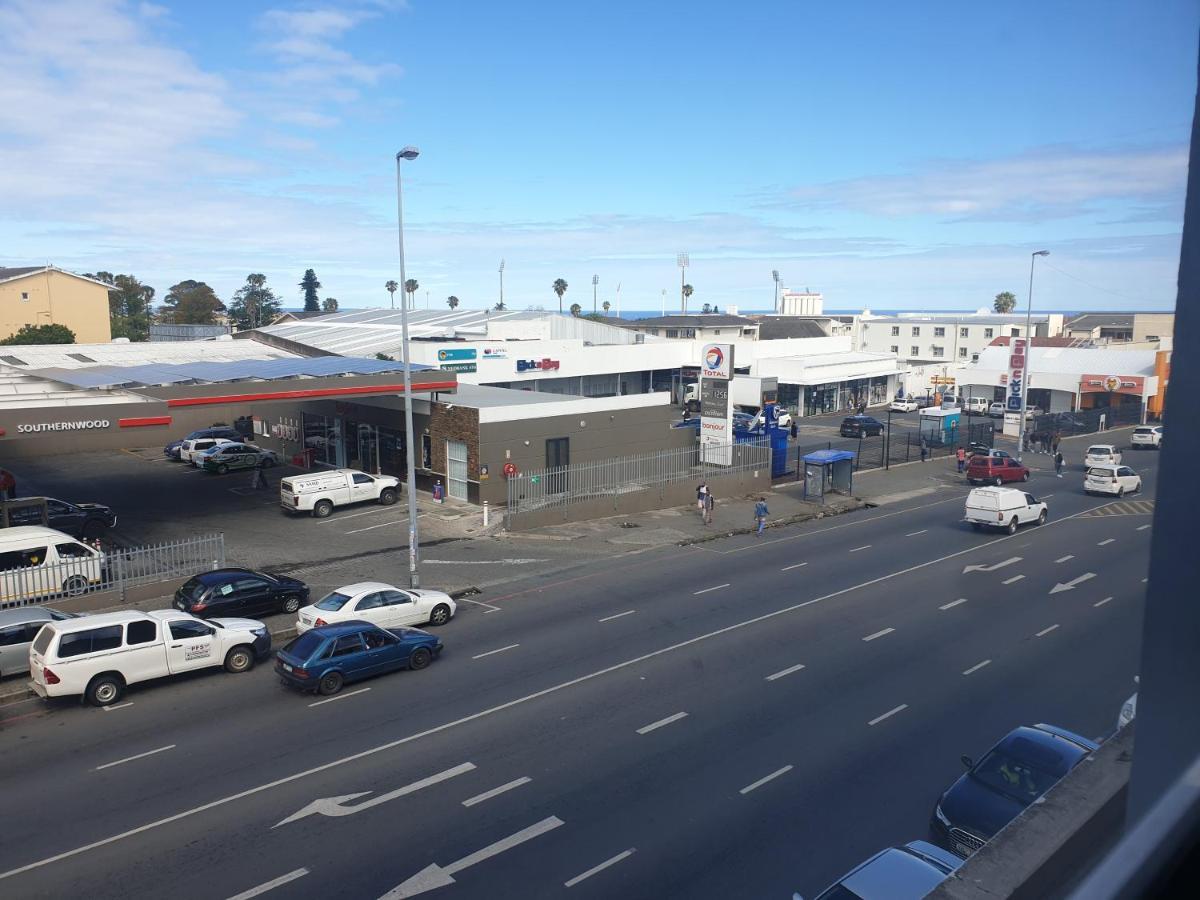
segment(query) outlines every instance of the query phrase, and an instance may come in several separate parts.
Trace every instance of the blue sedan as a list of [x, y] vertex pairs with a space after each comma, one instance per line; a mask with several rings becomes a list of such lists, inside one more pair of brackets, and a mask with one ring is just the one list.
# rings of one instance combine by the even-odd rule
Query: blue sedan
[[439, 638], [418, 629], [400, 628], [386, 630], [360, 619], [315, 628], [296, 637], [276, 654], [276, 670], [286, 684], [328, 696], [339, 692], [344, 684], [403, 668], [424, 669], [441, 651], [443, 646]]

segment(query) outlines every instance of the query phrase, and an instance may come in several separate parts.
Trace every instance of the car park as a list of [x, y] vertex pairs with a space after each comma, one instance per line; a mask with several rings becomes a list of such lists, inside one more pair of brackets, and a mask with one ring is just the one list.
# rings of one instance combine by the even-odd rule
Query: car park
[[1140, 426], [1135, 428], [1131, 436], [1130, 442], [1132, 449], [1153, 449], [1158, 450], [1162, 448], [1163, 426]]
[[163, 453], [167, 458], [176, 461], [181, 460], [181, 449], [185, 441], [206, 438], [219, 438], [236, 441], [242, 440], [242, 434], [230, 427], [212, 427], [191, 432], [185, 438], [172, 441], [164, 446]]
[[332, 591], [315, 604], [299, 610], [296, 626], [298, 632], [350, 620], [362, 620], [386, 628], [426, 624], [437, 626], [446, 624], [456, 613], [456, 602], [447, 594], [441, 591], [422, 589], [401, 589], [382, 582], [363, 582], [342, 587]]
[[1033, 495], [1017, 489], [996, 487], [974, 488], [967, 497], [964, 518], [976, 531], [986, 527], [1006, 530], [1010, 534], [1014, 534], [1020, 524], [1044, 524], [1048, 516], [1048, 505], [1043, 501], [1038, 501]]
[[370, 475], [353, 469], [336, 469], [287, 477], [280, 481], [280, 504], [286, 512], [309, 512], [317, 518], [324, 518], [330, 515], [337, 506], [373, 500], [385, 505], [392, 505], [398, 500], [400, 493], [400, 480], [394, 476]]
[[61, 594], [76, 595], [105, 580], [106, 554], [59, 531], [41, 526], [18, 526], [0, 530], [0, 601], [56, 596]]
[[1002, 402], [992, 402], [988, 408], [987, 415], [992, 418], [1003, 418], [1007, 410], [1006, 404]]
[[33, 690], [44, 698], [80, 695], [92, 705], [103, 706], [118, 702], [128, 685], [202, 668], [222, 666], [231, 673], [247, 672], [257, 660], [270, 653], [271, 637], [263, 622], [237, 618], [203, 620], [174, 609], [148, 612], [126, 611], [99, 614], [45, 624], [35, 637], [29, 656]]
[[990, 484], [997, 486], [1007, 483], [1029, 481], [1030, 470], [1015, 459], [1008, 456], [990, 455], [973, 455], [967, 465], [966, 474], [967, 482], [973, 485]]
[[1141, 492], [1143, 480], [1130, 467], [1122, 465], [1094, 465], [1087, 468], [1084, 481], [1085, 492], [1089, 494], [1108, 494], [1120, 497], [1127, 493]]
[[198, 467], [201, 454], [220, 445], [236, 443], [234, 440], [222, 438], [201, 438], [185, 440], [180, 447], [180, 459]]
[[[71, 503], [53, 498], [19, 498], [24, 501], [35, 501], [28, 504], [12, 508], [9, 514], [9, 526], [32, 525], [43, 525], [77, 538], [98, 538], [117, 526], [117, 515], [109, 506], [93, 503]], [[43, 501], [45, 508], [45, 522], [43, 523], [41, 507]]]
[[[925, 841], [912, 841], [901, 847], [888, 848], [876, 854], [820, 893], [814, 900], [895, 900], [921, 900], [958, 869], [962, 862], [961, 858]], [[804, 900], [799, 894], [793, 894], [793, 900]]]
[[1122, 461], [1122, 453], [1115, 445], [1107, 444], [1091, 445], [1087, 450], [1084, 459], [1085, 468], [1096, 465], [1119, 465]]
[[856, 415], [844, 418], [840, 427], [840, 436], [854, 438], [869, 437], [881, 435], [885, 425], [872, 417], [864, 415]]
[[0, 611], [0, 677], [29, 672], [29, 649], [36, 635], [46, 622], [75, 618], [75, 614], [38, 606], [25, 606]]
[[214, 569], [192, 577], [177, 589], [173, 604], [177, 609], [202, 618], [221, 616], [256, 616], [280, 613], [296, 613], [309, 600], [309, 588], [304, 582], [287, 576], [266, 574], [243, 568], [230, 568]]
[[236, 469], [250, 469], [260, 467], [272, 467], [279, 464], [278, 454], [271, 450], [264, 449], [252, 444], [244, 443], [223, 443], [203, 452], [197, 457], [192, 457], [199, 467], [208, 472], [223, 474]]
[[894, 412], [910, 412], [919, 410], [921, 407], [919, 403], [915, 398], [909, 397], [905, 398], [898, 398], [892, 401], [888, 409]]
[[407, 628], [383, 629], [367, 621], [351, 620], [310, 630], [300, 634], [276, 653], [275, 670], [285, 684], [327, 696], [336, 694], [344, 684], [404, 668], [418, 670], [427, 667], [444, 647], [438, 638], [419, 629]]
[[976, 764], [967, 755], [960, 758], [967, 770], [941, 797], [935, 806], [929, 825], [933, 842], [964, 858], [972, 854], [1026, 808], [1042, 796], [1073, 768], [1099, 747], [1096, 743], [1064, 729], [1044, 724], [1017, 727], [999, 742]]

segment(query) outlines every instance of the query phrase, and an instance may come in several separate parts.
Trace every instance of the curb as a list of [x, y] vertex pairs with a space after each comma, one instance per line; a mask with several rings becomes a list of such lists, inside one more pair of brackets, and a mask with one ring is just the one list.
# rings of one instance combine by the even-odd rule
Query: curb
[[[855, 497], [855, 505], [843, 507], [824, 509], [815, 513], [801, 513], [778, 519], [767, 524], [766, 528], [776, 528], [807, 521], [816, 520], [829, 516], [839, 515], [865, 508], [869, 508], [869, 503]], [[689, 538], [678, 542], [676, 546], [686, 546], [703, 543], [736, 535], [752, 534], [757, 531], [756, 525], [729, 530], [725, 529], [709, 534], [694, 538]]]

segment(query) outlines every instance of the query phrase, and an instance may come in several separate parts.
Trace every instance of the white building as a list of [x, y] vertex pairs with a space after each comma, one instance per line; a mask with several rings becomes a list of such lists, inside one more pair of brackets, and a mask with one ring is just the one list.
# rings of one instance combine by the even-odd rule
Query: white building
[[[926, 313], [863, 317], [859, 324], [859, 349], [865, 352], [888, 353], [913, 365], [936, 364], [969, 364], [977, 360], [984, 349], [997, 337], [1026, 337], [1025, 315], [991, 314], [981, 311], [972, 315]], [[1032, 316], [1033, 333], [1038, 336], [1056, 336], [1062, 331], [1062, 314], [1041, 314]]]
[[781, 293], [779, 303], [779, 314], [789, 316], [823, 316], [823, 295], [819, 292], [812, 292], [807, 290], [802, 292], [789, 290], [785, 290]]
[[759, 336], [759, 325], [752, 319], [733, 314], [713, 313], [675, 314], [620, 322], [620, 327], [642, 334], [669, 339], [726, 342], [734, 340], [757, 340]]

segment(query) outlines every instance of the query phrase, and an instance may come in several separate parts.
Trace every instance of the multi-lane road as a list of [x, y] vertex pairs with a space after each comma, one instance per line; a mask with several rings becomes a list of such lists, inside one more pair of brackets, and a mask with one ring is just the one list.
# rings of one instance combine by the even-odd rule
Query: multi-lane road
[[1129, 460], [1145, 475], [1145, 495], [1117, 501], [1083, 495], [1078, 464], [1062, 480], [1039, 473], [1027, 488], [1050, 503], [1050, 523], [1009, 535], [972, 532], [960, 522], [966, 485], [850, 516], [681, 548], [656, 549], [583, 565], [568, 576], [535, 577], [462, 605], [459, 617], [440, 632], [447, 649], [433, 666], [348, 687], [336, 700], [302, 696], [280, 687], [268, 665], [243, 676], [201, 675], [133, 691], [111, 710], [32, 702], [0, 710], [7, 814], [0, 850], [0, 893], [14, 897], [406, 897], [789, 897], [792, 889], [811, 894], [877, 848], [923, 836], [935, 797], [960, 772], [959, 755], [977, 755], [1014, 725], [1045, 721], [1095, 737], [1109, 733], [1136, 672], [1157, 459], [1147, 452]]

